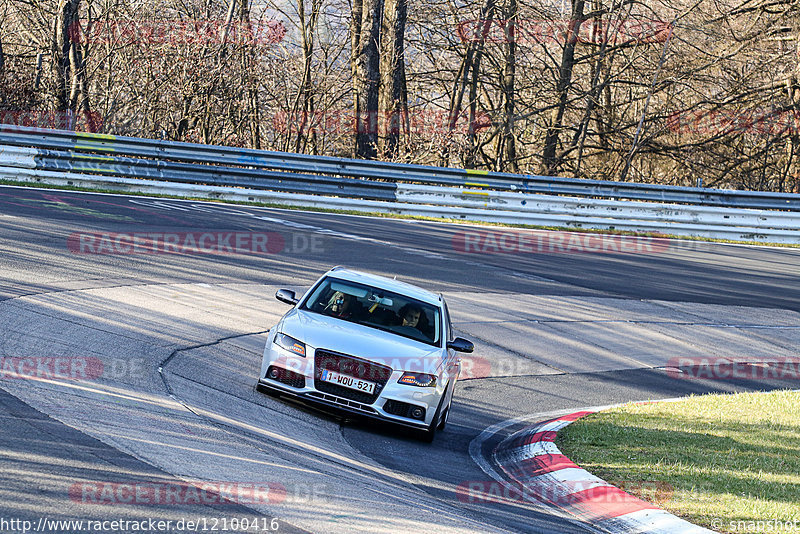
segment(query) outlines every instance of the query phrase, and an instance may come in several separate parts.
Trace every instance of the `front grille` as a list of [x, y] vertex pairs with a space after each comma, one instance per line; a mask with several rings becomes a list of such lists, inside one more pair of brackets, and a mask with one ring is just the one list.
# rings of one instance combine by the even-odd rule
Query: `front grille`
[[[425, 409], [421, 407], [400, 401], [392, 400], [387, 400], [384, 405], [383, 410], [388, 413], [394, 415], [414, 419], [425, 420]], [[414, 408], [418, 408], [422, 409], [422, 416], [418, 418], [413, 417], [411, 413]]]
[[[300, 389], [305, 387], [305, 376], [290, 370], [275, 366], [270, 366], [267, 371], [266, 377], [269, 379], [274, 380], [291, 387]], [[271, 375], [273, 371], [277, 371], [277, 376], [273, 378]]]
[[[392, 371], [390, 367], [378, 364], [354, 357], [321, 349], [317, 349], [315, 353], [315, 388], [319, 391], [353, 400], [363, 404], [374, 404], [391, 375]], [[376, 383], [375, 391], [371, 394], [355, 390], [319, 380], [323, 370], [327, 370]]]

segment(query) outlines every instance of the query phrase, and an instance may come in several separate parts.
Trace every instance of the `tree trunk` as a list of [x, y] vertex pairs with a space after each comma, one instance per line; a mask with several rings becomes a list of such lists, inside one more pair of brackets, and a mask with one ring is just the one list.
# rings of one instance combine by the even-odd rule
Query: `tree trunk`
[[88, 131], [95, 131], [98, 126], [91, 111], [88, 91], [89, 87], [84, 55], [79, 39], [72, 39], [80, 34], [79, 29], [80, 20], [79, 16], [80, 0], [61, 0], [54, 20], [51, 47], [53, 76], [55, 80], [55, 89], [52, 97], [57, 115], [64, 118], [64, 128], [73, 128], [76, 117], [82, 116]]
[[[241, 48], [242, 64], [242, 69], [246, 76], [246, 101], [244, 104], [245, 109], [249, 108], [247, 115], [249, 119], [250, 131], [250, 146], [255, 149], [261, 149], [260, 113], [259, 112], [258, 83], [254, 74], [255, 67], [254, 54], [254, 49], [244, 46]], [[250, 12], [248, 0], [243, 0], [240, 5], [239, 18], [243, 27], [252, 28], [250, 20]]]
[[467, 151], [464, 168], [470, 169], [474, 169], [477, 162], [477, 155], [478, 149], [476, 143], [476, 136], [478, 97], [478, 92], [480, 84], [481, 61], [483, 54], [483, 46], [479, 46], [475, 52], [469, 89], [469, 113], [468, 122]]
[[553, 111], [551, 123], [546, 132], [543, 154], [543, 173], [549, 175], [557, 173], [561, 162], [556, 158], [556, 152], [562, 127], [562, 123], [566, 108], [575, 60], [575, 51], [578, 40], [578, 36], [584, 15], [584, 0], [572, 0], [571, 17], [569, 23], [559, 71], [559, 77], [556, 88], [559, 103]]
[[404, 52], [405, 29], [407, 17], [407, 0], [387, 0], [384, 18], [382, 47], [383, 49], [381, 67], [382, 93], [382, 101], [380, 109], [386, 113], [386, 135], [382, 145], [382, 152], [385, 158], [394, 159], [398, 154], [400, 133], [407, 118], [407, 95], [405, 69]]
[[515, 82], [516, 60], [516, 45], [518, 21], [518, 9], [517, 0], [509, 0], [505, 32], [506, 37], [504, 69], [502, 83], [502, 88], [504, 99], [504, 119], [502, 137], [503, 151], [497, 154], [501, 170], [506, 166], [512, 172], [518, 172], [514, 127], [515, 109]]
[[[796, 128], [789, 128], [789, 134], [786, 152], [787, 152], [786, 170], [785, 172], [787, 184], [785, 185], [787, 192], [800, 193], [800, 165], [798, 165], [798, 153], [800, 153], [800, 131]], [[800, 60], [795, 66], [793, 74], [788, 81], [786, 90], [789, 100], [793, 116], [796, 117], [800, 116]], [[796, 54], [800, 54], [800, 32], [797, 32]]]
[[362, 4], [362, 12], [353, 83], [356, 126], [355, 139], [355, 157], [373, 159], [377, 157], [378, 135], [377, 126], [380, 82], [379, 59], [380, 33], [383, 8], [383, 0], [364, 0]]
[[[306, 18], [305, 7], [305, 0], [298, 0], [298, 14], [301, 32], [303, 56], [303, 72], [299, 87], [290, 114], [290, 122], [299, 121], [294, 152], [304, 152], [308, 138], [306, 128], [313, 128], [314, 106], [312, 91], [312, 64], [314, 45], [314, 30], [319, 9], [317, 0], [312, 0], [312, 12], [310, 17]], [[289, 136], [286, 143], [288, 151]], [[310, 121], [312, 125], [308, 126]]]
[[86, 131], [93, 132], [97, 131], [99, 126], [96, 122], [91, 110], [89, 95], [89, 86], [84, 54], [79, 43], [72, 43], [70, 58], [73, 81], [73, 93], [70, 99], [72, 108], [79, 114], [85, 122]]
[[363, 0], [352, 0], [351, 36], [351, 77], [354, 81], [357, 74], [357, 64], [359, 53], [359, 45], [361, 38], [361, 28], [363, 13]]
[[[583, 118], [572, 139], [572, 148], [577, 148], [577, 153], [575, 167], [575, 175], [579, 177], [584, 148], [589, 125], [600, 97], [600, 93], [606, 85], [606, 81], [600, 82], [601, 73], [605, 69], [610, 70], [610, 61], [606, 67], [606, 52], [608, 40], [616, 38], [616, 34], [609, 34], [609, 28], [602, 25], [602, 3], [598, 0], [592, 0], [591, 12], [597, 17], [592, 20], [592, 42], [596, 43], [599, 38], [600, 44], [598, 55], [591, 65], [591, 83], [590, 90], [587, 96], [586, 107]], [[611, 10], [613, 14], [615, 8], [613, 4]]]
[[[469, 85], [471, 102], [477, 102], [477, 81], [479, 70], [479, 62], [487, 35], [491, 29], [495, 6], [495, 0], [487, 0], [481, 12], [481, 17], [477, 23], [478, 34], [469, 44], [459, 71], [453, 83], [453, 92], [450, 99], [450, 105], [448, 123], [447, 137], [443, 144], [440, 154], [440, 166], [448, 166], [450, 157], [450, 146], [458, 118], [461, 112], [464, 93]], [[469, 76], [472, 69], [472, 84], [468, 83]]]
[[55, 85], [53, 99], [56, 112], [65, 113], [71, 110], [70, 95], [68, 91], [68, 86], [72, 81], [71, 62], [71, 52], [72, 44], [70, 28], [79, 23], [78, 12], [80, 0], [60, 0], [53, 26], [53, 37], [51, 45], [52, 66]]

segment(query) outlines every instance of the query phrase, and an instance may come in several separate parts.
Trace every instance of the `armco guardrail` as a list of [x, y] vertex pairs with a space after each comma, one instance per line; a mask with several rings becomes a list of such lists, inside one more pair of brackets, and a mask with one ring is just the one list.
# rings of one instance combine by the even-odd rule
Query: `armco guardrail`
[[11, 126], [1, 126], [0, 131], [0, 178], [66, 185], [72, 184], [114, 189], [353, 210], [398, 213], [508, 223], [659, 232], [726, 239], [800, 243], [800, 195], [765, 192], [715, 190], [510, 174], [295, 154]]

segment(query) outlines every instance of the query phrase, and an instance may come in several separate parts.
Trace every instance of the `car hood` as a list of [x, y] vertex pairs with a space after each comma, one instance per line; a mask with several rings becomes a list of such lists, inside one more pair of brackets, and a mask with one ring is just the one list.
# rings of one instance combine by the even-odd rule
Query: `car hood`
[[321, 348], [377, 362], [399, 370], [436, 374], [441, 366], [441, 349], [393, 334], [372, 328], [315, 313], [295, 309], [289, 312], [278, 325], [279, 331], [297, 339], [315, 348]]

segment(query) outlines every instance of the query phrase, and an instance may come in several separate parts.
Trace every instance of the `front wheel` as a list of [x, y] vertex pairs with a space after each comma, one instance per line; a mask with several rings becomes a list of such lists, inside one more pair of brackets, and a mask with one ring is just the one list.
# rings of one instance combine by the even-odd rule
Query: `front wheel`
[[435, 421], [433, 421], [426, 430], [419, 431], [419, 439], [426, 443], [432, 443], [435, 437], [437, 430], [437, 426], [435, 426]]
[[[447, 406], [441, 418], [440, 422], [438, 426], [438, 430], [444, 430], [446, 426], [451, 411], [452, 403], [453, 392], [451, 392]], [[447, 388], [445, 388], [445, 392], [444, 396], [447, 397]]]
[[444, 430], [446, 426], [449, 416], [451, 408], [452, 402], [452, 398], [451, 400], [448, 404], [448, 406], [444, 413], [438, 426], [438, 430]]
[[442, 397], [430, 424], [427, 428], [419, 433], [419, 439], [424, 442], [430, 443], [434, 440], [437, 430], [440, 430], [444, 428], [452, 401], [452, 397], [445, 410], [443, 413], [443, 403], [447, 397], [446, 390]]
[[256, 384], [256, 390], [259, 392], [264, 393], [274, 398], [281, 398], [281, 393], [271, 388], [263, 386], [260, 382]]

